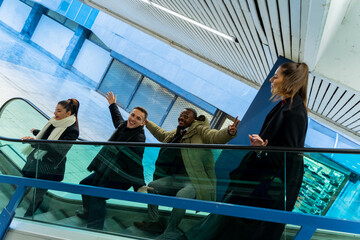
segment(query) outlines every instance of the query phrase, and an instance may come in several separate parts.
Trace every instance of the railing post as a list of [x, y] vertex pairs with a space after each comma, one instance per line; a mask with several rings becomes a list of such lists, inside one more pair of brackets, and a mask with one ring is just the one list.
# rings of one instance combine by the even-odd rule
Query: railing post
[[296, 235], [294, 239], [295, 240], [307, 240], [311, 239], [311, 238], [314, 234], [316, 232], [316, 228], [312, 227], [306, 227], [302, 226], [298, 233]]
[[11, 222], [15, 214], [15, 211], [22, 199], [24, 195], [26, 187], [23, 185], [21, 185], [17, 187], [15, 192], [10, 200], [8, 204], [2, 211], [0, 217], [0, 239], [4, 239]]

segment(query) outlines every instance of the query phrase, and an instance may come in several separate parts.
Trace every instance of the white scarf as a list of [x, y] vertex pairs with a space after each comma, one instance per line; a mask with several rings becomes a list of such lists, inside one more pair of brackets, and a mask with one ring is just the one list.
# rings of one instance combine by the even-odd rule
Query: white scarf
[[[65, 130], [76, 122], [76, 118], [75, 115], [71, 115], [61, 120], [57, 120], [53, 117], [48, 121], [46, 125], [42, 128], [38, 134], [37, 133], [36, 139], [41, 139], [44, 134], [51, 124], [55, 127], [47, 139], [50, 140], [58, 140]], [[35, 154], [35, 158], [39, 160], [41, 160], [43, 156], [48, 152], [43, 150], [38, 150]], [[26, 156], [30, 155], [30, 153], [35, 149], [30, 145], [26, 147], [25, 147], [22, 153]]]

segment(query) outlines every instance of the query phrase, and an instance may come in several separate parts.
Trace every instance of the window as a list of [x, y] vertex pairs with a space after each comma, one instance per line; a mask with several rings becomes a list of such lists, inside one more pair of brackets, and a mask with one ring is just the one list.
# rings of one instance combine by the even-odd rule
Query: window
[[22, 2], [26, 4], [31, 7], [33, 7], [35, 3], [33, 1], [27, 0], [19, 0]]
[[153, 81], [145, 77], [141, 83], [132, 100], [130, 104], [125, 110], [130, 111], [137, 106], [141, 106], [147, 109], [149, 116], [149, 120], [150, 120], [159, 125], [161, 125], [162, 120], [167, 111], [175, 96], [172, 92]]
[[[146, 108], [149, 114], [149, 119], [166, 130], [173, 130], [178, 125], [177, 120], [180, 113], [184, 108], [193, 108], [197, 111], [198, 115], [205, 115], [210, 122], [213, 118], [211, 111], [215, 112], [216, 108], [201, 100], [184, 92], [183, 90], [175, 90], [180, 87], [166, 83], [166, 88], [161, 83], [166, 79], [157, 79], [156, 81], [143, 75], [134, 69], [140, 69], [139, 66], [134, 63], [129, 63], [134, 65], [133, 68], [126, 65], [118, 60], [114, 59], [103, 79], [98, 89], [101, 92], [105, 94], [109, 91], [113, 91], [117, 95], [117, 101], [122, 108], [129, 112], [136, 106], [140, 106]], [[194, 97], [194, 103], [188, 100], [187, 99]], [[187, 100], [180, 95], [186, 94]], [[96, 40], [96, 36], [94, 34], [91, 38]], [[174, 86], [173, 89], [169, 89], [169, 85]], [[157, 76], [152, 75], [155, 79]], [[199, 106], [206, 106], [204, 107], [197, 107]], [[208, 111], [204, 110], [205, 107]]]
[[232, 125], [235, 119], [235, 118], [232, 117], [228, 115], [223, 121], [223, 123], [221, 125], [220, 129], [226, 128], [230, 125]]
[[110, 52], [111, 51], [97, 36], [93, 33], [91, 33], [88, 38], [90, 41], [96, 44], [101, 47]]
[[75, 32], [78, 27], [78, 24], [75, 22], [55, 12], [51, 10], [48, 10], [46, 14], [49, 17], [63, 25], [72, 30]]
[[71, 0], [62, 0], [58, 7], [57, 12], [65, 16], [75, 22], [80, 24], [85, 27], [89, 29], [91, 29], [92, 26], [99, 12], [99, 10], [92, 8], [89, 6], [76, 0], [75, 1]]
[[184, 108], [192, 108], [196, 110], [198, 116], [203, 115], [207, 118], [209, 122], [212, 120], [213, 116], [209, 113], [198, 107], [186, 100], [180, 97], [178, 97], [171, 108], [164, 121], [162, 125], [162, 127], [166, 130], [172, 130], [176, 128], [178, 124], [177, 120], [181, 112]]
[[118, 102], [123, 108], [127, 107], [132, 97], [133, 93], [136, 89], [138, 85], [140, 80], [142, 79], [142, 75], [139, 73], [120, 62], [115, 59], [111, 64], [99, 88], [100, 91], [106, 94], [108, 91], [112, 91], [119, 96], [116, 97]]

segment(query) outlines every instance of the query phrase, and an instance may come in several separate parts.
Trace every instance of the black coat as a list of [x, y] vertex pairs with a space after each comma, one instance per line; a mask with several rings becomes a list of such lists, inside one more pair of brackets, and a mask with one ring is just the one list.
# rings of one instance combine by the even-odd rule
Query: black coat
[[[129, 188], [133, 186], [135, 191], [142, 186], [145, 185], [143, 172], [142, 159], [144, 151], [144, 147], [135, 147], [113, 146], [108, 145], [103, 147], [90, 164], [88, 168], [89, 171], [95, 171], [97, 179], [96, 180], [98, 186], [103, 186], [102, 182], [112, 182], [113, 188]], [[127, 121], [124, 120], [115, 104], [111, 104], [109, 107], [114, 125], [117, 128], [108, 141], [125, 142], [145, 142], [145, 135], [143, 126], [131, 129], [126, 127]]]
[[[228, 202], [237, 204], [283, 210], [292, 211], [296, 201], [302, 183], [304, 167], [303, 162], [303, 157], [301, 153], [286, 153], [286, 158], [284, 152], [250, 152], [243, 159], [238, 168], [231, 172], [230, 176], [231, 182], [228, 189]], [[284, 102], [280, 102], [270, 111], [265, 120], [259, 134], [263, 140], [268, 140], [268, 146], [302, 148], [304, 146], [308, 123], [307, 111], [299, 95], [295, 95], [292, 105], [290, 107], [290, 99]], [[257, 222], [254, 228], [245, 228], [246, 230], [253, 229], [253, 232], [248, 232], [244, 235], [252, 236], [251, 239], [279, 239], [284, 228], [283, 224], [269, 224], [262, 222]], [[225, 239], [235, 234], [238, 236], [244, 233], [237, 233], [236, 229], [228, 229], [222, 237]], [[244, 181], [248, 183], [253, 181], [253, 187], [245, 186]], [[280, 183], [275, 184], [273, 180], [276, 178], [280, 179]], [[285, 181], [286, 183], [286, 207], [285, 202]], [[286, 169], [286, 179], [285, 176], [285, 167]]]
[[[36, 152], [36, 150], [32, 151], [27, 158], [27, 161], [25, 165], [22, 170], [22, 173], [24, 177], [36, 178], [48, 180], [59, 181], [63, 180], [65, 171], [66, 155], [70, 149], [72, 145], [70, 144], [37, 144], [35, 143], [30, 145], [34, 148], [47, 151], [47, 152], [43, 157], [41, 161], [36, 161], [34, 155]], [[79, 130], [75, 122], [65, 130], [60, 137], [59, 140], [76, 140], [79, 135]], [[44, 134], [43, 139], [47, 139], [54, 127], [51, 125]], [[32, 132], [35, 136], [39, 133], [39, 129]], [[36, 168], [38, 170], [36, 173]]]

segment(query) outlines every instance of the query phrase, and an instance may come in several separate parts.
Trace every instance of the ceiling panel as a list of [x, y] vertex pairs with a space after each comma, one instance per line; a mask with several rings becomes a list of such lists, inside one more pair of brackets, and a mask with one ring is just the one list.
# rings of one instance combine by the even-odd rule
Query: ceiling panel
[[[261, 86], [278, 56], [282, 56], [297, 62], [305, 61], [312, 70], [316, 63], [331, 0], [180, 0], [120, 0], [83, 0], [89, 5], [109, 13], [139, 29], [151, 34], [155, 37], [174, 46], [188, 54], [193, 55], [248, 84], [257, 87]], [[360, 104], [356, 93], [344, 86], [311, 72], [309, 80], [308, 105], [310, 111], [328, 121], [359, 136]], [[231, 41], [193, 24], [156, 7], [155, 4], [170, 10], [215, 30], [235, 38], [237, 41]]]
[[358, 136], [360, 135], [359, 122], [360, 124], [360, 95], [347, 87], [335, 82], [330, 81], [323, 77], [310, 75], [308, 89], [309, 90], [308, 97], [308, 107], [310, 111], [320, 116], [326, 120]]

